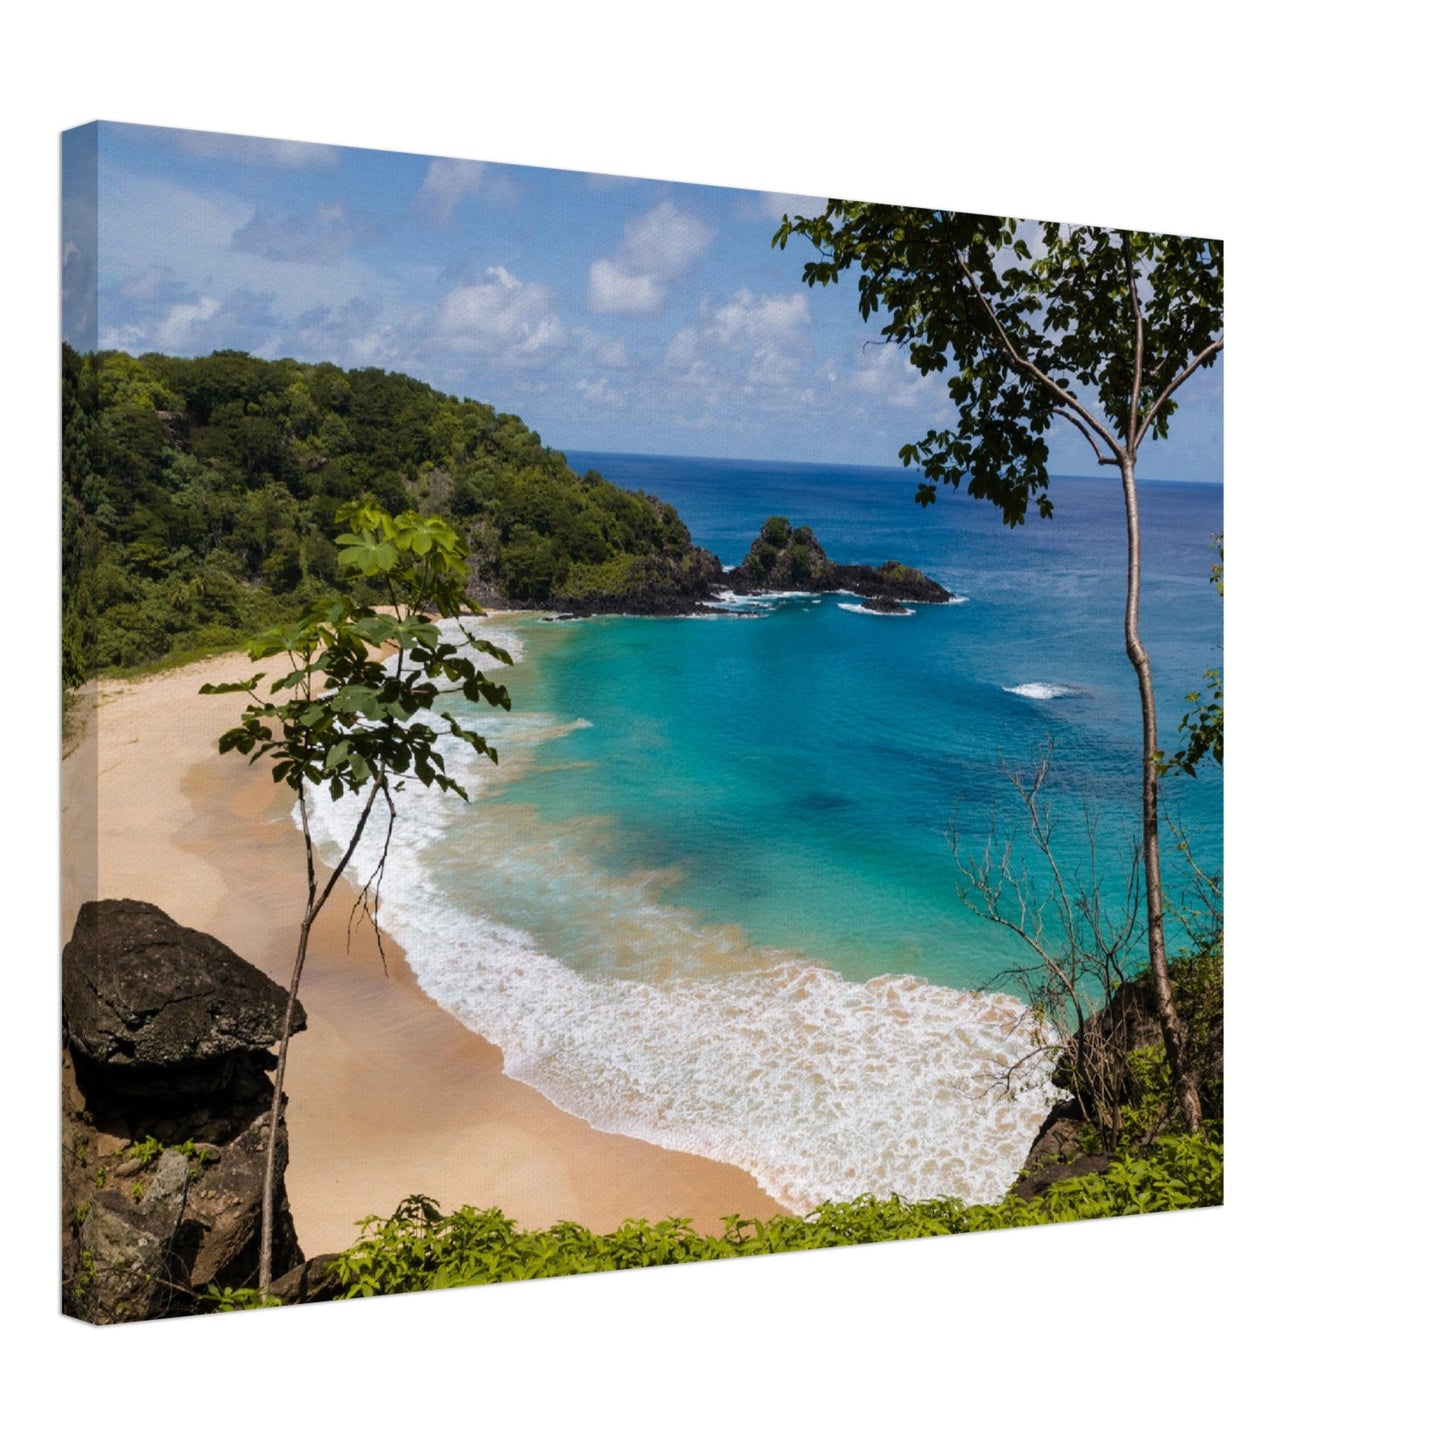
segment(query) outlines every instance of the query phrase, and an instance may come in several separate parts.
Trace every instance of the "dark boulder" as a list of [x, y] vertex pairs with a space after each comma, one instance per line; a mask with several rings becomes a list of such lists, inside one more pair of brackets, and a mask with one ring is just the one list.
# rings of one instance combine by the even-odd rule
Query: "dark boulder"
[[878, 567], [845, 565], [838, 568], [839, 583], [845, 589], [869, 599], [898, 602], [944, 603], [954, 596], [946, 588], [917, 569], [891, 560]]
[[[259, 1230], [272, 1086], [267, 1074], [284, 1018], [285, 992], [215, 938], [183, 927], [149, 903], [114, 900], [84, 905], [64, 954], [62, 989], [66, 1038], [62, 1053], [62, 1299], [65, 1312], [98, 1324], [197, 1312], [208, 1289], [255, 1286], [260, 1268]], [[272, 1273], [277, 1278], [302, 1263], [283, 1183], [289, 1144], [283, 1111], [277, 1135]]]
[[[202, 1094], [226, 1087], [238, 1061], [264, 1062], [280, 1038], [287, 992], [216, 938], [180, 925], [153, 904], [132, 900], [106, 900], [84, 904], [62, 961], [62, 1001], [65, 1032], [79, 1074], [87, 1076], [103, 1071], [110, 1089], [146, 1094]], [[305, 1012], [298, 1003], [293, 1020], [293, 1033], [305, 1028]]]
[[96, 1322], [120, 1322], [187, 1313], [190, 1296], [174, 1245], [189, 1189], [189, 1163], [180, 1153], [167, 1152], [161, 1156], [150, 1178], [128, 1189], [99, 1190], [88, 1202], [78, 1233], [80, 1272], [72, 1284], [72, 1303], [82, 1307], [84, 1317]]
[[[1106, 1170], [1116, 1155], [1098, 1150], [1099, 1142], [1118, 1135], [1118, 1147], [1146, 1147], [1160, 1133], [1181, 1127], [1172, 1090], [1159, 1097], [1158, 1085], [1147, 1086], [1141, 1073], [1162, 1068], [1163, 1040], [1151, 977], [1143, 974], [1118, 986], [1104, 1004], [1064, 1041], [1051, 1081], [1070, 1095], [1056, 1103], [1038, 1131], [1013, 1192], [1028, 1200], [1060, 1180]], [[1207, 947], [1170, 963], [1171, 986], [1199, 1089], [1204, 1119], [1222, 1130], [1224, 1110], [1223, 1059], [1223, 963], [1220, 949]], [[1123, 1127], [1129, 1113], [1134, 1137]]]

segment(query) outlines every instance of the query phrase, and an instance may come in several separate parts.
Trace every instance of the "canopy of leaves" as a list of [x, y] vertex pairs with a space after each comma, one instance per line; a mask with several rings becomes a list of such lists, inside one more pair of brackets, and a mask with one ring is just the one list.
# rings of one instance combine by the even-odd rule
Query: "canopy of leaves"
[[947, 387], [960, 421], [901, 448], [900, 458], [925, 474], [916, 498], [926, 506], [942, 481], [995, 503], [1010, 526], [1023, 522], [1031, 500], [1048, 517], [1048, 430], [1061, 416], [1082, 430], [1106, 465], [1147, 436], [1165, 437], [1176, 403], [1173, 391], [1191, 368], [1212, 364], [1222, 330], [1223, 250], [1219, 241], [1053, 223], [1034, 225], [1012, 218], [831, 200], [820, 217], [786, 217], [773, 240], [781, 248], [796, 234], [813, 242], [821, 256], [802, 267], [809, 286], [834, 284], [856, 266], [860, 314], [883, 315], [882, 336], [908, 348], [910, 360], [922, 373], [949, 372]]
[[[403, 374], [268, 360], [229, 350], [194, 359], [109, 352], [83, 354], [62, 351], [62, 651], [67, 686], [106, 668], [129, 668], [239, 643], [329, 597], [344, 574], [331, 532], [339, 507], [367, 499], [393, 515], [413, 508], [443, 517], [461, 537], [476, 587], [495, 597], [537, 603], [575, 584], [605, 594], [661, 559], [685, 558], [691, 541], [674, 508], [614, 486], [594, 471], [580, 478], [517, 417], [439, 392]], [[362, 569], [359, 596], [382, 600]]]

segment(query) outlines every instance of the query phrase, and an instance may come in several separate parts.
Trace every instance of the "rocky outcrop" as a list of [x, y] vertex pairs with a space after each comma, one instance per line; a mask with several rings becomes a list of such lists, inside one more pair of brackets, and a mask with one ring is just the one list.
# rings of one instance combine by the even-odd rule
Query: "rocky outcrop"
[[[1116, 1155], [1087, 1148], [1100, 1137], [1089, 1121], [1109, 1117], [1112, 1106], [1152, 1119], [1152, 1128], [1141, 1124], [1148, 1139], [1177, 1125], [1167, 1086], [1154, 1085], [1155, 1100], [1145, 1108], [1148, 1086], [1141, 1078], [1140, 1062], [1155, 1054], [1155, 1064], [1162, 1069], [1163, 1038], [1150, 979], [1146, 974], [1125, 983], [1066, 1042], [1051, 1081], [1070, 1095], [1056, 1104], [1038, 1131], [1013, 1192], [1026, 1201], [1058, 1181], [1108, 1169]], [[1209, 949], [1169, 966], [1175, 1004], [1186, 1032], [1205, 1119], [1222, 1124], [1224, 1109], [1223, 1062], [1223, 956]]]
[[703, 549], [691, 545], [682, 555], [659, 553], [646, 557], [629, 557], [595, 567], [573, 568], [564, 587], [551, 593], [546, 607], [574, 615], [611, 613], [641, 616], [673, 616], [696, 612], [722, 588], [724, 573], [718, 557]]
[[747, 595], [774, 591], [849, 592], [870, 600], [863, 604], [879, 611], [901, 611], [905, 602], [939, 603], [949, 601], [953, 594], [918, 570], [890, 560], [879, 567], [836, 563], [829, 559], [810, 526], [792, 527], [785, 517], [769, 517], [742, 563], [725, 577], [732, 591]]
[[[224, 1088], [237, 1067], [264, 1063], [280, 1036], [287, 992], [214, 937], [181, 926], [152, 904], [129, 899], [83, 904], [62, 962], [62, 1000], [65, 1029], [79, 1074], [104, 1078], [106, 1089], [135, 1096], [212, 1093]], [[304, 1010], [297, 1005], [293, 1033], [305, 1028]]]
[[[132, 899], [85, 904], [62, 960], [63, 1049], [62, 1168], [63, 1309], [95, 1324], [194, 1313], [206, 1289], [254, 1285], [259, 1269], [259, 1231], [274, 1049], [282, 1028], [286, 992], [215, 938], [181, 926], [158, 908]], [[278, 1277], [302, 1262], [283, 1186], [287, 1142], [283, 1115], [277, 1145], [273, 1271]]]
[[530, 574], [508, 569], [501, 531], [483, 518], [468, 531], [470, 595], [487, 609], [542, 609], [575, 617], [602, 614], [673, 616], [696, 612], [723, 587], [723, 567], [716, 555], [695, 545], [675, 510], [654, 496], [637, 493], [637, 497], [657, 518], [662, 538], [647, 552], [615, 551], [599, 560], [583, 560], [597, 554], [590, 549], [565, 561], [560, 539], [536, 537], [535, 542], [545, 556]]
[[[568, 617], [608, 614], [671, 616], [697, 613], [727, 590], [748, 595], [774, 591], [848, 592], [865, 599], [863, 606], [882, 612], [907, 612], [906, 602], [947, 602], [953, 594], [916, 569], [891, 561], [877, 567], [835, 563], [828, 558], [809, 526], [794, 528], [782, 517], [769, 518], [742, 564], [727, 572], [716, 555], [694, 545], [674, 511], [669, 518], [676, 535], [666, 545], [646, 555], [617, 555], [597, 563], [572, 562], [561, 569], [564, 580], [537, 586], [535, 595], [508, 595], [500, 581], [500, 536], [487, 522], [476, 523], [469, 535], [472, 596], [484, 607], [542, 609]], [[662, 516], [671, 510], [653, 496], [643, 500]]]

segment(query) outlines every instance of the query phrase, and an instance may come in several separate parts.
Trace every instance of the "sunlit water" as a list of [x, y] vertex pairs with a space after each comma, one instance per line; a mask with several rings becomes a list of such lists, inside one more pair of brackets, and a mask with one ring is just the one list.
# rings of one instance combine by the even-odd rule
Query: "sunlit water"
[[[881, 616], [837, 595], [738, 600], [694, 619], [511, 620], [487, 632], [518, 659], [506, 676], [515, 710], [479, 718], [502, 764], [457, 757], [472, 803], [408, 788], [388, 868], [384, 922], [403, 945], [423, 988], [466, 1024], [502, 1046], [508, 1072], [596, 1126], [738, 1164], [793, 1209], [864, 1193], [996, 1199], [1008, 1186], [1051, 1099], [1042, 1063], [1004, 1074], [1039, 1041], [1004, 972], [1022, 959], [1001, 928], [976, 918], [958, 899], [958, 866], [1023, 818], [1006, 771], [1051, 744], [1055, 853], [1071, 876], [1087, 867], [1086, 809], [1095, 817], [1094, 868], [1116, 903], [1137, 821], [1140, 747], [1138, 689], [1122, 649], [1124, 522], [1116, 484], [1056, 481], [1057, 516], [1010, 532], [987, 504], [949, 495], [923, 513], [899, 470], [571, 455], [570, 462], [674, 501], [698, 542], [735, 565], [769, 514], [811, 525], [835, 560], [917, 564], [966, 600]], [[1141, 613], [1166, 741], [1205, 668], [1219, 665], [1220, 603], [1207, 578], [1223, 500], [1218, 486], [1144, 485], [1145, 581]], [[1205, 769], [1198, 780], [1167, 779], [1165, 802], [1206, 870], [1222, 860], [1220, 778]], [[324, 810], [322, 828], [344, 828], [344, 811]]]

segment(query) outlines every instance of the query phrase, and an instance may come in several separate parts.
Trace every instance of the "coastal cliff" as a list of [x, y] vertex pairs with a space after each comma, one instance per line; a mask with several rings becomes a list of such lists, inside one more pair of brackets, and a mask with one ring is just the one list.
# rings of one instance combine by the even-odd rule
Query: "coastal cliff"
[[117, 667], [130, 668], [236, 645], [305, 609], [338, 583], [338, 551], [331, 538], [338, 509], [367, 495], [389, 510], [441, 515], [467, 541], [473, 595], [487, 607], [587, 614], [679, 615], [699, 610], [726, 589], [847, 591], [875, 611], [899, 611], [905, 603], [947, 601], [947, 591], [897, 561], [875, 567], [834, 564], [807, 529], [774, 517], [741, 566], [727, 574], [716, 555], [695, 544], [675, 505], [641, 490], [627, 491], [592, 469], [580, 475], [519, 418], [397, 373], [253, 357], [234, 350], [193, 358], [111, 351], [82, 354], [65, 347], [62, 354], [63, 488], [62, 663], [67, 686]]

